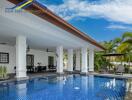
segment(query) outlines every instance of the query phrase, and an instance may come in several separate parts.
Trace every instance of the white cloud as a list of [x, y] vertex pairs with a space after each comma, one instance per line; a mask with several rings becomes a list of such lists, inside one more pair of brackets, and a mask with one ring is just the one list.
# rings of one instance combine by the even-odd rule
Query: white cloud
[[110, 21], [121, 22], [127, 24], [132, 24], [132, 0], [101, 0], [96, 2], [92, 2], [92, 3], [86, 0], [64, 0], [64, 3], [59, 5], [49, 5], [49, 8], [66, 20], [68, 20], [78, 17], [83, 17], [100, 18], [104, 18]]
[[115, 24], [111, 25], [105, 28], [114, 30], [118, 29], [123, 30], [132, 31], [132, 27], [128, 26], [120, 25], [113, 25]]

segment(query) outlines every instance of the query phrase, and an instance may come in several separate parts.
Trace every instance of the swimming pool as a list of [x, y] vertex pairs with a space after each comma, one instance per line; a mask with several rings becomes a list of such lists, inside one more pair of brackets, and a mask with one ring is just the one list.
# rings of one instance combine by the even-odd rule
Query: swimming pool
[[16, 82], [12, 82], [0, 84], [0, 100], [124, 100], [125, 93], [126, 87], [126, 81], [125, 79], [121, 79], [102, 77], [90, 75], [89, 76], [73, 75], [68, 75], [66, 76], [51, 76], [35, 78], [25, 81]]

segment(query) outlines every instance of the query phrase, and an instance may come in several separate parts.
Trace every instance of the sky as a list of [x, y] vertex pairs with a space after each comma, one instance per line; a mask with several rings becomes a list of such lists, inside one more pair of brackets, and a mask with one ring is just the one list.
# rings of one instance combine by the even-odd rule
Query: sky
[[40, 2], [55, 13], [56, 14], [61, 17], [68, 22], [81, 31], [90, 36], [94, 39], [100, 42], [103, 41], [108, 41], [113, 39], [117, 37], [121, 37], [121, 35], [125, 32], [132, 31], [132, 0], [36, 0]]

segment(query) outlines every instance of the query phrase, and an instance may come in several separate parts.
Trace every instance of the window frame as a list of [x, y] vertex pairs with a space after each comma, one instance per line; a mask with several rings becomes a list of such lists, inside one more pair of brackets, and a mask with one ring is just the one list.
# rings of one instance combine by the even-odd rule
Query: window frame
[[[34, 66], [34, 55], [32, 54], [27, 54], [26, 57], [26, 65], [29, 66]], [[32, 60], [30, 64], [32, 65], [28, 65], [28, 58], [29, 56]]]
[[[0, 64], [9, 64], [9, 53], [1, 52], [0, 53]], [[6, 55], [7, 59], [6, 57], [6, 61], [2, 61], [2, 55]]]

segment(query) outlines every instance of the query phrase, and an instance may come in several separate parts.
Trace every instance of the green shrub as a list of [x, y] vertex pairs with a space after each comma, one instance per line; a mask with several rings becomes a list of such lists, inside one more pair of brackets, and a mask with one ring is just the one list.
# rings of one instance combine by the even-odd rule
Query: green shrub
[[7, 70], [6, 66], [3, 66], [3, 77], [7, 77]]
[[2, 76], [2, 66], [0, 66], [0, 79]]
[[0, 78], [6, 78], [7, 76], [7, 70], [6, 66], [0, 66]]

